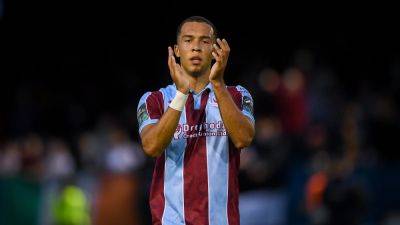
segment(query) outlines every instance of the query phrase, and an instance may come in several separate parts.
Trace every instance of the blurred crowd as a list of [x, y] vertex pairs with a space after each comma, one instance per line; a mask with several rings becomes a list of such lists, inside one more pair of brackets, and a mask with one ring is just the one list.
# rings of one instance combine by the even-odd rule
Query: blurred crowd
[[258, 75], [258, 86], [255, 87], [256, 137], [252, 147], [242, 152], [242, 193], [241, 200], [242, 224], [385, 224], [398, 224], [400, 220], [400, 197], [396, 190], [400, 189], [400, 182], [398, 178], [400, 154], [395, 149], [399, 149], [398, 135], [400, 131], [399, 116], [399, 64], [394, 65], [388, 80], [384, 80], [384, 85], [376, 85], [359, 79], [356, 86], [348, 88], [341, 84], [333, 69], [316, 63], [312, 51], [300, 50], [295, 55], [292, 65], [280, 71], [270, 67], [263, 68]]
[[[400, 223], [399, 137], [400, 131], [399, 108], [400, 94], [400, 62], [395, 62], [385, 77], [389, 78], [380, 85], [362, 79], [354, 86], [343, 86], [334, 69], [326, 65], [318, 64], [312, 51], [305, 49], [297, 51], [291, 64], [282, 69], [263, 64], [253, 73], [240, 76], [241, 84], [251, 92], [255, 101], [256, 136], [251, 147], [242, 150], [240, 177], [240, 208], [242, 225], [283, 225], [287, 224], [338, 225], [374, 224], [391, 225]], [[26, 132], [0, 139], [0, 224], [8, 225], [27, 224], [97, 225], [151, 224], [147, 201], [154, 160], [144, 155], [139, 144], [135, 111], [131, 110], [129, 117], [120, 118], [116, 115], [106, 115], [99, 117], [94, 126], [85, 130], [77, 130], [66, 136], [37, 132]], [[13, 118], [17, 127], [30, 124], [26, 115], [34, 115], [32, 106], [23, 102], [27, 99], [23, 96], [19, 98], [21, 107]], [[72, 116], [71, 128], [75, 126], [73, 118], [81, 118]]]
[[94, 130], [79, 134], [75, 142], [71, 143], [59, 137], [50, 137], [46, 138], [34, 133], [30, 133], [25, 136], [5, 142], [1, 147], [0, 164], [0, 196], [2, 197], [0, 217], [5, 224], [138, 224], [144, 212], [145, 200], [141, 193], [145, 193], [147, 189], [145, 180], [150, 178], [142, 177], [146, 164], [146, 159], [138, 143], [132, 141], [127, 131], [117, 125], [113, 120], [108, 118], [102, 120]]

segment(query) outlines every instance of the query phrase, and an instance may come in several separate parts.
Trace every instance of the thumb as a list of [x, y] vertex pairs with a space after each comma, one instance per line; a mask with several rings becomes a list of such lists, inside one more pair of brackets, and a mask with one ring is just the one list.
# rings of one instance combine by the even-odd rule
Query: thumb
[[169, 45], [168, 49], [169, 57], [173, 57], [173, 51], [171, 47]]

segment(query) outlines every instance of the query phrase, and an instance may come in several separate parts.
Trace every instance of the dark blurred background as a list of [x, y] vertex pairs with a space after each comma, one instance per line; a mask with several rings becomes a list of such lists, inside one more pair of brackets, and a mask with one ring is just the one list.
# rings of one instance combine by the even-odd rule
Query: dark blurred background
[[228, 85], [240, 84], [248, 89], [254, 97], [257, 135], [251, 147], [241, 152], [240, 192], [241, 225], [365, 224], [400, 225], [399, 133], [400, 69], [400, 38], [396, 11], [373, 6], [367, 11], [364, 5], [357, 7], [326, 5], [318, 6], [305, 4], [286, 6], [246, 2], [145, 2], [21, 1], [0, 0], [0, 225], [25, 224], [114, 224], [151, 224], [147, 201], [154, 160], [145, 156], [140, 148], [137, 129], [136, 109], [139, 98], [147, 91], [154, 91], [171, 83], [167, 66], [167, 47], [175, 43], [176, 28], [182, 19], [194, 15], [201, 15], [211, 20], [219, 30], [220, 36], [227, 39], [232, 49], [225, 80]]

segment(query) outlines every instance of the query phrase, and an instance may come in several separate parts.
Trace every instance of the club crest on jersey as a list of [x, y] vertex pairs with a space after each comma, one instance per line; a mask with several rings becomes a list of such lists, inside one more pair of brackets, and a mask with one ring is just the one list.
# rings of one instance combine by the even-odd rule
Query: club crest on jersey
[[218, 107], [218, 105], [217, 100], [215, 96], [213, 96], [209, 99], [209, 103], [211, 106]]

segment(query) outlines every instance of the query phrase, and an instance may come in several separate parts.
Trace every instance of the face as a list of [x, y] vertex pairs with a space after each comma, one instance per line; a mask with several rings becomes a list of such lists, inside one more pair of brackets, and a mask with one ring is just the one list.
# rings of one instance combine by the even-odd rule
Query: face
[[214, 32], [211, 26], [205, 23], [199, 22], [187, 22], [182, 26], [180, 34], [177, 41], [178, 42], [175, 46], [175, 54], [180, 58], [180, 62], [184, 70], [189, 74], [193, 76], [199, 76], [209, 69], [211, 64], [212, 58], [212, 53], [211, 55], [213, 49], [212, 45], [214, 42]]

